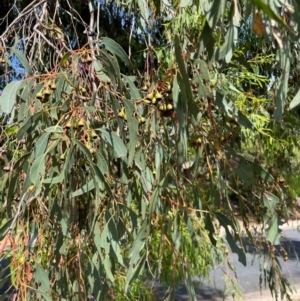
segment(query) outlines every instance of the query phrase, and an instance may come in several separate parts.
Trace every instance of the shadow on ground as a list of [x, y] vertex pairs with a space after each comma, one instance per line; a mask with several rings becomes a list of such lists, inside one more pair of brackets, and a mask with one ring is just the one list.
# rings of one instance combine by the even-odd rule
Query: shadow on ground
[[[196, 291], [197, 300], [223, 300], [224, 295], [223, 294], [223, 290], [222, 290], [205, 285], [196, 283], [195, 286], [195, 293]], [[187, 291], [185, 286], [184, 285], [180, 285], [175, 291], [174, 298], [171, 298], [171, 300], [178, 301], [188, 301], [191, 299], [190, 298]], [[156, 297], [157, 296], [158, 301], [166, 300], [169, 296], [166, 292], [167, 289], [161, 287], [157, 289]]]

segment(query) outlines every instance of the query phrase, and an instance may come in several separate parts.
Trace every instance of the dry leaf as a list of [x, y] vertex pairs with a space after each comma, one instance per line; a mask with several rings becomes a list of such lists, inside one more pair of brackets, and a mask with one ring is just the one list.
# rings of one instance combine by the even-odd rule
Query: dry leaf
[[257, 35], [262, 36], [265, 32], [265, 27], [262, 18], [262, 13], [259, 11], [257, 11], [255, 15], [255, 17], [252, 24], [252, 29]]

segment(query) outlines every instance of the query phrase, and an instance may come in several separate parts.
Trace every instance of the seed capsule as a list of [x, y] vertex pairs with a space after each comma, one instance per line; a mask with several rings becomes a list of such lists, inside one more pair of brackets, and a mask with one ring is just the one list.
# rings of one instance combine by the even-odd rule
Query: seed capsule
[[70, 120], [65, 124], [64, 128], [69, 129], [72, 127], [72, 124]]
[[155, 98], [158, 100], [161, 100], [162, 98], [162, 94], [160, 92], [156, 92], [155, 94]]
[[168, 104], [167, 106], [167, 110], [172, 110], [173, 108], [172, 104]]
[[51, 95], [52, 91], [48, 88], [46, 88], [43, 93], [43, 95], [47, 97]]
[[86, 88], [85, 88], [81, 86], [80, 85], [79, 89], [82, 93], [86, 93], [87, 92]]
[[141, 87], [142, 92], [143, 91], [147, 91], [148, 89], [147, 85], [143, 85], [145, 86]]
[[148, 104], [150, 104], [150, 100], [149, 100], [145, 98], [146, 99], [141, 100], [145, 103]]
[[139, 123], [142, 124], [144, 124], [146, 120], [144, 117], [140, 117], [139, 119]]
[[85, 121], [83, 117], [81, 117], [78, 123], [79, 128], [80, 127], [84, 127], [85, 123]]
[[36, 95], [37, 100], [38, 99], [42, 99], [43, 98], [43, 94], [40, 90]]
[[154, 95], [151, 91], [151, 93], [147, 94], [146, 99], [151, 100], [153, 100], [151, 99], [155, 96]]
[[56, 86], [55, 82], [52, 82], [50, 86], [51, 91], [52, 90], [56, 90]]
[[90, 133], [90, 137], [93, 139], [99, 138], [98, 137], [98, 136], [94, 130], [93, 129]]
[[161, 111], [164, 111], [164, 104], [161, 104], [158, 109]]

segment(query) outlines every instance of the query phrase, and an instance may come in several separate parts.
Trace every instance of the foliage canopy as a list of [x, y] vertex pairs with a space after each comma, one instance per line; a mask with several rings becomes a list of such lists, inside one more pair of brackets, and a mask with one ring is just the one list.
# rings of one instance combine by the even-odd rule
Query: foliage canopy
[[[2, 2], [0, 32], [1, 68], [1, 154], [0, 188], [2, 207], [0, 214], [2, 222], [0, 255], [8, 245], [13, 279], [20, 300], [153, 300], [155, 280], [169, 284], [169, 301], [174, 297], [174, 289], [179, 282], [184, 281], [191, 300], [197, 300], [192, 276], [206, 277], [215, 264], [226, 261], [234, 273], [229, 254], [236, 253], [240, 261], [246, 266], [246, 247], [241, 225], [251, 242], [260, 250], [262, 239], [268, 247], [261, 273], [275, 295], [289, 296], [291, 290], [288, 282], [281, 273], [274, 247], [280, 240], [280, 227], [288, 218], [293, 208], [292, 193], [279, 169], [288, 167], [298, 141], [299, 116], [296, 107], [299, 103], [298, 64], [300, 1], [223, 0], [139, 1], [78, 1], [15, 0]], [[237, 295], [237, 284], [227, 290]], [[225, 237], [219, 235], [219, 227], [225, 228]], [[234, 283], [233, 275], [227, 284]]]

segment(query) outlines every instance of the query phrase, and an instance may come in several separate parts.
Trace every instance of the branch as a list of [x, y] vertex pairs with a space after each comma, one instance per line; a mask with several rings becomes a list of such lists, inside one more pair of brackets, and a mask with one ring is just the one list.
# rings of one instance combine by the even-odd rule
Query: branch
[[43, 4], [48, 0], [34, 0], [21, 12], [19, 16], [15, 18], [0, 37], [0, 39], [6, 39], [4, 38], [17, 22], [18, 22], [32, 9], [34, 9]]

